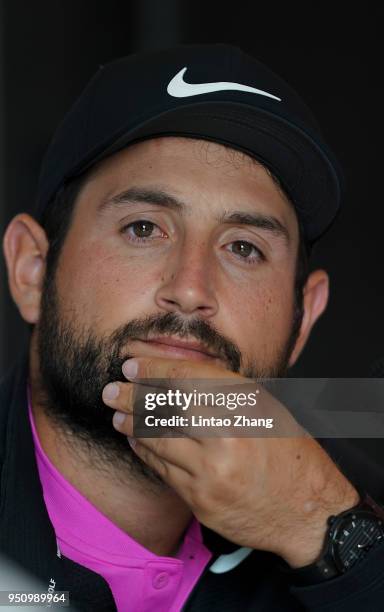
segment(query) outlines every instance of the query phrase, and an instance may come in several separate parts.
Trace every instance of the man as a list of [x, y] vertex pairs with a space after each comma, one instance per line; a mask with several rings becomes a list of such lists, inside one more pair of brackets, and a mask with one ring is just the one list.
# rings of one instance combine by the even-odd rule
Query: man
[[[338, 453], [338, 465], [314, 438], [298, 434], [287, 438], [135, 438], [132, 426], [132, 390], [148, 379], [214, 379], [247, 385], [255, 378], [283, 376], [298, 357], [328, 300], [328, 277], [322, 269], [307, 274], [307, 251], [332, 222], [340, 203], [342, 178], [337, 163], [321, 138], [316, 121], [295, 92], [269, 69], [231, 46], [184, 47], [122, 59], [100, 69], [61, 125], [48, 151], [41, 174], [36, 219], [23, 213], [12, 220], [3, 239], [11, 292], [22, 316], [33, 327], [28, 359], [4, 381], [2, 392], [2, 511], [0, 517], [1, 549], [57, 591], [69, 591], [70, 601], [83, 610], [293, 610], [379, 610], [383, 591], [382, 508], [363, 497], [366, 492], [377, 498], [382, 496], [370, 458], [362, 456], [360, 474]], [[344, 551], [339, 532], [329, 532], [328, 517], [337, 516], [336, 525], [352, 520], [355, 538]], [[369, 541], [357, 539], [364, 526], [374, 533]]]

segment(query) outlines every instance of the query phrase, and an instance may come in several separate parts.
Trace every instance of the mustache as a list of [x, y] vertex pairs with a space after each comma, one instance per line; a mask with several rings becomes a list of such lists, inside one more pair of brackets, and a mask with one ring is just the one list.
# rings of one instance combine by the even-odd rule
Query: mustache
[[233, 342], [218, 332], [213, 324], [200, 319], [185, 320], [175, 313], [171, 312], [163, 314], [157, 314], [148, 316], [142, 319], [134, 319], [119, 328], [113, 333], [111, 338], [113, 346], [115, 347], [115, 356], [120, 358], [122, 363], [130, 355], [121, 356], [122, 349], [130, 339], [139, 338], [145, 340], [151, 335], [168, 335], [177, 336], [180, 338], [192, 338], [204, 344], [209, 351], [215, 354], [226, 362], [230, 370], [235, 372], [239, 372], [241, 364], [241, 354], [239, 350]]

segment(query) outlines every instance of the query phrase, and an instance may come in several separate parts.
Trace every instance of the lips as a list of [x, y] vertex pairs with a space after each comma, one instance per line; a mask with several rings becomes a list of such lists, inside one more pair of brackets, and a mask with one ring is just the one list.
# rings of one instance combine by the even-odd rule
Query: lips
[[133, 340], [134, 346], [132, 351], [137, 356], [165, 356], [182, 359], [197, 361], [211, 361], [219, 359], [218, 355], [213, 353], [202, 343], [195, 341], [190, 341], [178, 338], [160, 336], [158, 337], [151, 337], [147, 339], [137, 339]]
[[194, 341], [186, 341], [182, 339], [175, 338], [169, 337], [155, 337], [145, 340], [148, 342], [170, 346], [200, 352], [212, 357], [216, 357], [217, 355], [209, 351], [204, 344]]

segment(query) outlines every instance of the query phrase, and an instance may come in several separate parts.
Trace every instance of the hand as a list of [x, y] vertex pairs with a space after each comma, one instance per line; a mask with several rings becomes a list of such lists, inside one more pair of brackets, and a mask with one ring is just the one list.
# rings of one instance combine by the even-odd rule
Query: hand
[[[328, 517], [354, 506], [358, 501], [357, 493], [319, 444], [302, 430], [282, 404], [270, 396], [266, 401], [273, 407], [275, 418], [297, 429], [297, 435], [289, 437], [197, 438], [190, 429], [184, 438], [147, 438], [133, 439], [133, 420], [132, 413], [136, 385], [143, 385], [147, 379], [159, 379], [159, 385], [176, 385], [181, 390], [189, 379], [232, 379], [237, 384], [242, 381], [248, 386], [253, 382], [232, 372], [199, 362], [153, 358], [136, 358], [123, 364], [123, 373], [136, 384], [115, 382], [119, 395], [113, 399], [107, 399], [107, 389], [112, 390], [108, 384], [103, 393], [104, 402], [123, 416], [123, 421], [118, 423], [114, 415], [114, 426], [122, 433], [128, 436], [134, 452], [182, 497], [200, 522], [237, 544], [276, 553], [286, 560], [294, 568], [312, 563], [320, 554], [326, 531]], [[127, 374], [126, 364], [137, 365], [136, 375]]]

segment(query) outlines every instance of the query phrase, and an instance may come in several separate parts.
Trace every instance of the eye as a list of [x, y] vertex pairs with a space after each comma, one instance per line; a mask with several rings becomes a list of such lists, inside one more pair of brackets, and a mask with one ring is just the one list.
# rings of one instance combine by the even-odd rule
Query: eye
[[242, 241], [238, 240], [230, 243], [229, 248], [230, 251], [239, 258], [243, 259], [247, 263], [253, 263], [259, 261], [264, 261], [265, 257], [261, 251], [255, 245], [251, 243], [246, 241]]
[[145, 219], [141, 219], [131, 223], [123, 227], [121, 231], [124, 234], [128, 235], [129, 240], [136, 242], [142, 242], [158, 238], [167, 237], [157, 225], [150, 221]]

